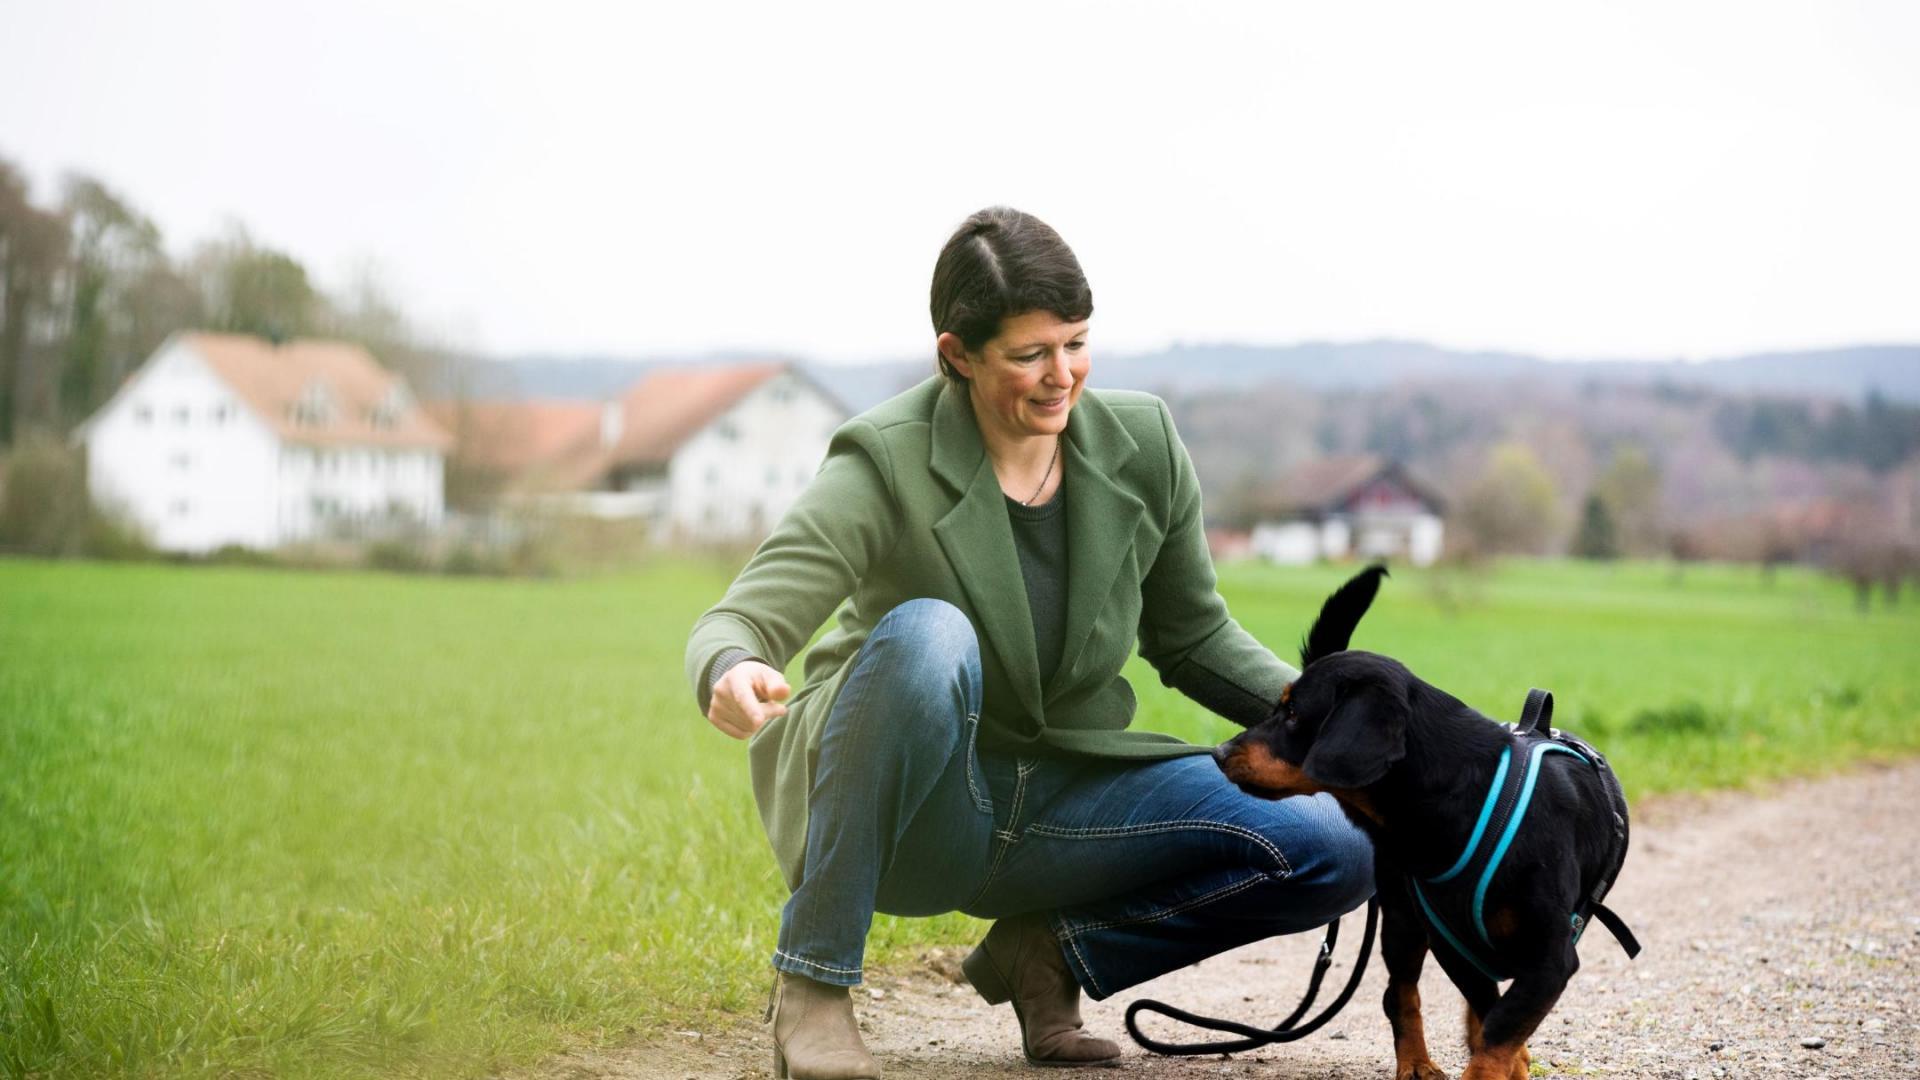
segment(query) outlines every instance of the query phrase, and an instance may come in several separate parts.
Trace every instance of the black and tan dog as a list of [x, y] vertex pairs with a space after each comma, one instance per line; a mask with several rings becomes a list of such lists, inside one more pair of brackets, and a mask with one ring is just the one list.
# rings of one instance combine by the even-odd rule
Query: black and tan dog
[[1390, 977], [1383, 1004], [1395, 1037], [1397, 1080], [1445, 1080], [1427, 1053], [1417, 978], [1430, 948], [1467, 1001], [1467, 1042], [1472, 1056], [1462, 1080], [1524, 1080], [1530, 1069], [1525, 1043], [1552, 1007], [1578, 966], [1575, 944], [1589, 917], [1602, 920], [1632, 955], [1639, 949], [1630, 932], [1600, 902], [1616, 876], [1627, 847], [1626, 804], [1603, 758], [1583, 742], [1549, 728], [1551, 697], [1536, 690], [1521, 725], [1496, 723], [1382, 654], [1346, 650], [1352, 631], [1369, 606], [1386, 571], [1376, 566], [1355, 577], [1328, 599], [1302, 648], [1302, 675], [1287, 688], [1273, 717], [1216, 749], [1216, 758], [1227, 776], [1249, 793], [1270, 798], [1327, 790], [1375, 840], [1378, 894], [1383, 918], [1381, 949]]

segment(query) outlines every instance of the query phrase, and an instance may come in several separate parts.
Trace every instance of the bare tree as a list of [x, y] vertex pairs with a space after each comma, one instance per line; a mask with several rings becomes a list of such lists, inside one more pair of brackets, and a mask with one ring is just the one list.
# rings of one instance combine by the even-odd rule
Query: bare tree
[[70, 225], [71, 245], [67, 268], [67, 322], [61, 356], [60, 399], [64, 421], [74, 422], [91, 413], [158, 342], [151, 325], [142, 325], [149, 290], [170, 274], [158, 227], [99, 181], [77, 173], [66, 180], [63, 210]]
[[1630, 555], [1650, 555], [1659, 552], [1663, 539], [1660, 518], [1661, 477], [1658, 469], [1639, 446], [1629, 445], [1620, 449], [1595, 484], [1596, 493], [1603, 502], [1614, 527], [1620, 551]]
[[1515, 441], [1496, 446], [1482, 471], [1462, 500], [1454, 522], [1469, 555], [1486, 556], [1504, 553], [1543, 554], [1559, 528], [1558, 498], [1552, 480], [1529, 447]]
[[58, 321], [55, 313], [56, 293], [67, 242], [67, 223], [60, 213], [40, 210], [31, 204], [27, 179], [9, 163], [0, 159], [0, 444], [11, 444], [22, 430], [35, 427], [53, 428], [57, 423], [55, 366], [57, 362]]
[[322, 311], [321, 299], [302, 264], [291, 255], [256, 244], [244, 228], [234, 223], [224, 238], [201, 245], [190, 262], [190, 274], [205, 299], [208, 322], [215, 329], [256, 335], [278, 341], [311, 333]]

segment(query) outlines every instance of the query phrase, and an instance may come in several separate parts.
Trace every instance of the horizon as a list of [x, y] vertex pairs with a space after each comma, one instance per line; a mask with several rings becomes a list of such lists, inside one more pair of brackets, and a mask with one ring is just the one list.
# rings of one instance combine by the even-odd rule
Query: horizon
[[[1387, 345], [1426, 348], [1465, 357], [1484, 355], [1568, 365], [1594, 364], [1694, 366], [1733, 361], [1818, 354], [1872, 350], [1920, 349], [1920, 336], [1911, 341], [1859, 341], [1831, 345], [1788, 348], [1770, 348], [1724, 355], [1620, 357], [1554, 356], [1509, 349], [1459, 347], [1430, 340], [1390, 337], [1375, 337], [1344, 340], [1305, 339], [1288, 342], [1232, 340], [1204, 341], [1173, 341], [1157, 347], [1096, 352], [1095, 364], [1103, 357], [1127, 360], [1190, 349], [1215, 349], [1284, 350], [1319, 347], [1340, 348]], [[921, 360], [909, 355], [834, 360], [815, 357], [793, 350], [717, 347], [686, 353], [631, 354], [532, 350], [511, 354], [470, 354], [473, 359], [496, 363], [576, 363], [691, 364], [788, 361], [830, 367], [850, 367], [913, 364]]]

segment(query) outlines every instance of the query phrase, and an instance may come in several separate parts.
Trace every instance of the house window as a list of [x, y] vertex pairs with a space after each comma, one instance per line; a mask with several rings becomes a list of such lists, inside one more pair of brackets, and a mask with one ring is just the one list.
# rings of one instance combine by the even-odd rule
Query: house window
[[190, 511], [190, 505], [188, 501], [184, 499], [176, 499], [171, 502], [169, 506], [169, 511], [172, 516], [177, 517], [185, 517], [189, 515]]
[[738, 438], [738, 429], [732, 421], [722, 420], [716, 426], [716, 433], [722, 440], [733, 441]]
[[791, 385], [783, 382], [773, 388], [770, 395], [774, 402], [783, 404], [791, 402], [795, 396], [794, 391]]
[[212, 420], [215, 425], [224, 425], [232, 418], [232, 407], [230, 403], [222, 402], [215, 406], [212, 412]]
[[390, 430], [396, 427], [404, 414], [414, 406], [413, 398], [402, 383], [394, 382], [379, 401], [368, 410], [365, 418], [370, 426], [378, 430]]
[[766, 473], [767, 487], [772, 488], [778, 487], [779, 482], [779, 471], [777, 467], [769, 466]]
[[718, 487], [720, 482], [720, 472], [717, 466], [710, 466], [707, 475], [707, 483], [710, 488]]
[[333, 398], [325, 384], [316, 379], [308, 383], [302, 390], [297, 400], [288, 406], [289, 419], [297, 425], [322, 426], [332, 422], [335, 411]]
[[150, 424], [153, 418], [153, 410], [149, 404], [142, 403], [135, 406], [133, 414], [136, 423], [144, 426]]
[[175, 405], [172, 414], [173, 420], [176, 425], [183, 426], [189, 424], [190, 414], [190, 409], [186, 404]]
[[171, 467], [176, 470], [183, 471], [189, 469], [191, 465], [191, 456], [185, 452], [176, 452], [170, 456], [169, 462]]

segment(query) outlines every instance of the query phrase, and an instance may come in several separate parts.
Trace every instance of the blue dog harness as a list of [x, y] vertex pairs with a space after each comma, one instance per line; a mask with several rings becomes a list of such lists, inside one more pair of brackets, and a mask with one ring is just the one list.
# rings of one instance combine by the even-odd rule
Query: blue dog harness
[[1602, 903], [1624, 861], [1628, 844], [1627, 809], [1621, 786], [1602, 755], [1577, 737], [1551, 728], [1552, 693], [1535, 688], [1529, 692], [1521, 720], [1513, 727], [1510, 744], [1504, 747], [1480, 815], [1461, 855], [1446, 872], [1423, 881], [1409, 878], [1423, 918], [1438, 937], [1487, 977], [1499, 982], [1511, 977], [1497, 962], [1484, 919], [1484, 905], [1488, 887], [1526, 817], [1544, 757], [1553, 753], [1570, 754], [1596, 769], [1608, 796], [1612, 829], [1606, 870], [1569, 917], [1576, 944], [1590, 919], [1597, 918], [1610, 930], [1630, 957], [1637, 956], [1641, 946], [1625, 923]]

